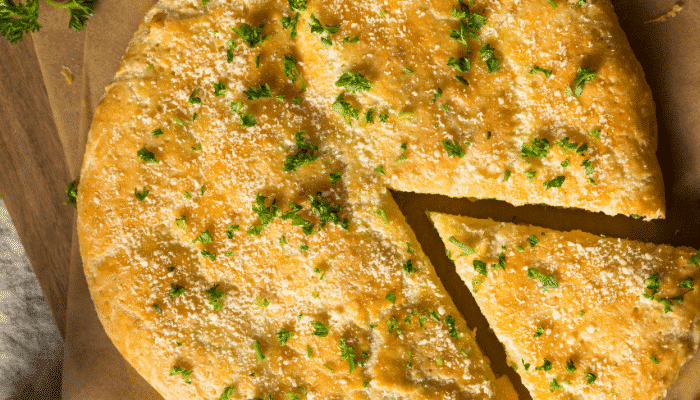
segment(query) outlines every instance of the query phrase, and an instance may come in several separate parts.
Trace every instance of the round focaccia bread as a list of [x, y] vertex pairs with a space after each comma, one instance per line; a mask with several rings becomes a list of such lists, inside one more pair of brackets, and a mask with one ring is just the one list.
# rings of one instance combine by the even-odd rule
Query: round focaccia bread
[[607, 2], [545, 6], [536, 2], [459, 4], [446, 1], [420, 2], [207, 2], [171, 0], [158, 3], [147, 15], [95, 113], [81, 174], [78, 229], [86, 277], [101, 321], [120, 352], [165, 398], [189, 398], [507, 398], [508, 387], [497, 384], [485, 358], [388, 193], [387, 188], [461, 196], [496, 197], [517, 204], [533, 202], [654, 218], [664, 215], [661, 179], [655, 157], [655, 121], [649, 89]]

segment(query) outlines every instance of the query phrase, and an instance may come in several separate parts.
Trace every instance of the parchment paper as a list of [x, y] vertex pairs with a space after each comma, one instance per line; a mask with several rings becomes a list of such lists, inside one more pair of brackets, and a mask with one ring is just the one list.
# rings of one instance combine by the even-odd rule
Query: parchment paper
[[[455, 301], [470, 325], [478, 329], [477, 340], [492, 360], [497, 375], [509, 374], [523, 399], [529, 398], [514, 372], [506, 366], [502, 348], [488, 330], [483, 317], [473, 318], [478, 309], [446, 258], [442, 246], [423, 212], [433, 210], [506, 221], [526, 222], [563, 230], [575, 229], [660, 243], [700, 248], [700, 1], [687, 0], [679, 14], [664, 22], [643, 24], [673, 8], [674, 0], [613, 0], [618, 17], [645, 72], [654, 94], [659, 122], [659, 157], [666, 187], [667, 219], [650, 223], [635, 221], [625, 217], [610, 217], [573, 210], [562, 210], [538, 206], [512, 207], [501, 202], [446, 199], [434, 196], [401, 193], [394, 195]], [[94, 15], [83, 32], [75, 33], [68, 29], [68, 13], [42, 3], [40, 17], [44, 29], [32, 35], [55, 120], [71, 174], [78, 177], [92, 114], [114, 74], [130, 39], [147, 11], [157, 0], [99, 0]], [[162, 399], [121, 356], [106, 335], [97, 317], [82, 269], [76, 232], [73, 237], [65, 344], [66, 348], [63, 381], [63, 399]], [[700, 354], [696, 354], [666, 399], [671, 400], [700, 400]], [[63, 65], [72, 70], [74, 81], [70, 86], [61, 74]]]

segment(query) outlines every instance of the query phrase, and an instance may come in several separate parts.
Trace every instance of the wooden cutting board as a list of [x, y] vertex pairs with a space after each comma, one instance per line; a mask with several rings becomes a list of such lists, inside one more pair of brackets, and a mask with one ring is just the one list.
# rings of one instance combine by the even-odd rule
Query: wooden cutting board
[[61, 204], [68, 199], [64, 192], [65, 186], [72, 180], [67, 169], [65, 157], [52, 116], [44, 83], [37, 60], [31, 37], [25, 37], [22, 43], [12, 45], [2, 37], [0, 41], [0, 191], [38, 280], [62, 337], [65, 337], [66, 300], [72, 231], [76, 214], [72, 206]]

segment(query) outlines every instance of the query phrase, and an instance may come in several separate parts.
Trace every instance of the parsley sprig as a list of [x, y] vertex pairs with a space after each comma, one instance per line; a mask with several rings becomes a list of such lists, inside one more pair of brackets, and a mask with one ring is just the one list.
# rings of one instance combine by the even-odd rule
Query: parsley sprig
[[[38, 21], [39, 13], [39, 0], [26, 0], [23, 4], [20, 0], [15, 4], [14, 0], [0, 0], [0, 36], [5, 37], [12, 44], [22, 41], [23, 35], [41, 30], [42, 26]], [[70, 14], [69, 28], [77, 32], [83, 29], [86, 25], [89, 18], [93, 16], [93, 10], [95, 6], [96, 0], [71, 0], [61, 5], [50, 0], [43, 0], [52, 6], [69, 10]]]

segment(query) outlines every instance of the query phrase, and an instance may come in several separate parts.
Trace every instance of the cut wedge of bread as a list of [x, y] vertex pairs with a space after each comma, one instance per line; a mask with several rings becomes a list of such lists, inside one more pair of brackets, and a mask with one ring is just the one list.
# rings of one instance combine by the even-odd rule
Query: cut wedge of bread
[[700, 282], [700, 253], [690, 248], [680, 248], [598, 236], [578, 231], [562, 232], [536, 227], [436, 213], [429, 214], [461, 276], [469, 288], [493, 330], [504, 346], [509, 360], [534, 399], [662, 399], [698, 346], [700, 339], [700, 290], [696, 290], [694, 282]]

